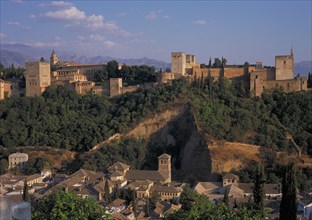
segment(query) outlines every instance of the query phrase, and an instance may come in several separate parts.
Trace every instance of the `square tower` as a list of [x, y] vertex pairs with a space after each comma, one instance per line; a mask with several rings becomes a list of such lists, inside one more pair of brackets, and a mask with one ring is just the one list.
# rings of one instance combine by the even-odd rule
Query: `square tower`
[[171, 181], [171, 156], [167, 154], [164, 153], [158, 157], [158, 171], [165, 177], [166, 181], [166, 182], [170, 183]]
[[185, 74], [186, 64], [186, 54], [182, 52], [172, 52], [171, 57], [171, 72], [174, 74], [178, 74], [182, 76], [186, 75]]
[[292, 53], [291, 55], [283, 56], [276, 56], [275, 59], [275, 68], [276, 66], [275, 80], [287, 80], [294, 79], [294, 58]]
[[26, 64], [25, 76], [26, 86], [26, 96], [33, 96], [40, 95], [44, 92], [47, 87], [51, 85], [50, 64], [51, 63], [43, 62], [29, 62], [27, 63]]

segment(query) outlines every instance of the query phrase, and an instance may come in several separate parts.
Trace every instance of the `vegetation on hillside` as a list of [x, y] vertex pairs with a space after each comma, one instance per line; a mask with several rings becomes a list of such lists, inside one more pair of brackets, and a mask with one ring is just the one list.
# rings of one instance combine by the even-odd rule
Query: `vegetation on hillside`
[[217, 82], [213, 82], [209, 77], [206, 79], [199, 78], [193, 83], [194, 93], [190, 93], [190, 99], [194, 113], [200, 126], [205, 132], [218, 139], [223, 139], [231, 141], [237, 141], [250, 143], [274, 149], [274, 150], [285, 151], [291, 150], [288, 141], [286, 137], [287, 133], [293, 135], [294, 139], [304, 152], [312, 155], [312, 92], [307, 92], [285, 93], [279, 91], [264, 93], [261, 98], [257, 97], [251, 98], [248, 90], [245, 89], [241, 83], [234, 86], [226, 79], [222, 78]]
[[170, 86], [168, 87], [159, 87], [148, 90], [143, 90], [137, 93], [127, 94], [112, 100], [104, 96], [91, 95], [81, 96], [63, 87], [52, 87], [48, 89], [39, 97], [13, 97], [0, 102], [0, 146], [8, 147], [23, 146], [49, 146], [73, 150], [81, 152], [85, 151], [114, 134], [125, 130], [131, 125], [136, 123], [148, 114], [163, 104], [173, 102], [175, 98], [179, 95], [179, 87]]
[[54, 219], [61, 219], [65, 220], [74, 219], [80, 220], [101, 219], [113, 219], [110, 215], [105, 213], [105, 208], [97, 203], [95, 199], [89, 198], [83, 198], [77, 195], [70, 192], [58, 191], [54, 193], [35, 203], [33, 207], [32, 214], [32, 219], [37, 220], [47, 219], [45, 220]]
[[118, 62], [114, 60], [109, 62], [108, 62], [106, 66], [102, 69], [104, 70], [98, 71], [95, 75], [94, 80], [97, 82], [103, 82], [109, 79], [110, 78], [115, 78], [120, 77], [123, 79], [123, 83], [130, 85], [138, 84], [146, 82], [155, 82], [156, 80], [156, 71], [154, 67], [143, 65], [137, 66], [139, 65], [122, 65], [121, 69], [118, 68]]
[[180, 202], [182, 205], [181, 209], [165, 217], [165, 219], [169, 220], [180, 219], [190, 220], [201, 219], [217, 219], [222, 220], [233, 219], [256, 220], [264, 219], [263, 218], [262, 214], [255, 210], [250, 206], [245, 206], [235, 207], [232, 211], [232, 205], [230, 209], [225, 203], [219, 203], [215, 205], [212, 204], [207, 196], [198, 194], [197, 192], [188, 187], [185, 187], [181, 195]]

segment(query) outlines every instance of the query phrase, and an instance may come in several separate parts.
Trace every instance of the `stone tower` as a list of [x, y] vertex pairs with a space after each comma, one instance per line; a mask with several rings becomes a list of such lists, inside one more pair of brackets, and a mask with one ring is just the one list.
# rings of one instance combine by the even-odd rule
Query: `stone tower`
[[291, 48], [291, 53], [290, 55], [282, 56], [276, 56], [275, 59], [275, 68], [276, 66], [275, 80], [287, 80], [294, 79], [294, 60], [293, 51]]
[[166, 181], [166, 182], [170, 183], [171, 181], [171, 156], [167, 154], [164, 153], [158, 157], [158, 171], [165, 177]]
[[50, 63], [51, 67], [57, 64], [58, 60], [58, 58], [54, 50], [53, 49], [50, 59]]
[[46, 87], [47, 87], [51, 85], [50, 64], [51, 63], [43, 62], [30, 62], [26, 63], [25, 77], [26, 89], [26, 96], [33, 96], [40, 95], [45, 91]]
[[186, 63], [186, 54], [182, 52], [172, 52], [171, 57], [171, 71], [173, 74], [177, 74], [183, 76], [185, 75]]

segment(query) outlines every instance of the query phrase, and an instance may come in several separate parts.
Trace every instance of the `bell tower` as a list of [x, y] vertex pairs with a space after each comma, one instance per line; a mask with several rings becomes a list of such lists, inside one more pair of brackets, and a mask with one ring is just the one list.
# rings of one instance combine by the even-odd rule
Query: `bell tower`
[[53, 49], [50, 59], [50, 63], [51, 67], [57, 64], [58, 60], [58, 58], [54, 50]]
[[158, 157], [158, 171], [164, 176], [166, 180], [165, 182], [170, 183], [171, 181], [171, 156], [167, 154], [164, 153]]

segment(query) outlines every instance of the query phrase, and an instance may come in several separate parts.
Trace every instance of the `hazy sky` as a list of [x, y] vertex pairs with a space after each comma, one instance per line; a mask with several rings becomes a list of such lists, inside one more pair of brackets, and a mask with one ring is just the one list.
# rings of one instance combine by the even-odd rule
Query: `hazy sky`
[[226, 57], [229, 64], [241, 64], [245, 62], [263, 61], [265, 65], [273, 65], [275, 55], [285, 55], [290, 53], [290, 48], [294, 47], [295, 62], [312, 60], [311, 32], [312, 8], [311, 1], [186, 1], [119, 1], [115, 0], [107, 1], [51, 1], [1, 0], [1, 21], [0, 38], [2, 44], [13, 43], [20, 43], [38, 47], [69, 51], [82, 55], [94, 56], [99, 55], [126, 58], [135, 58], [146, 57], [159, 59], [170, 62], [171, 51], [182, 51], [194, 54], [199, 62], [208, 62], [209, 57]]

